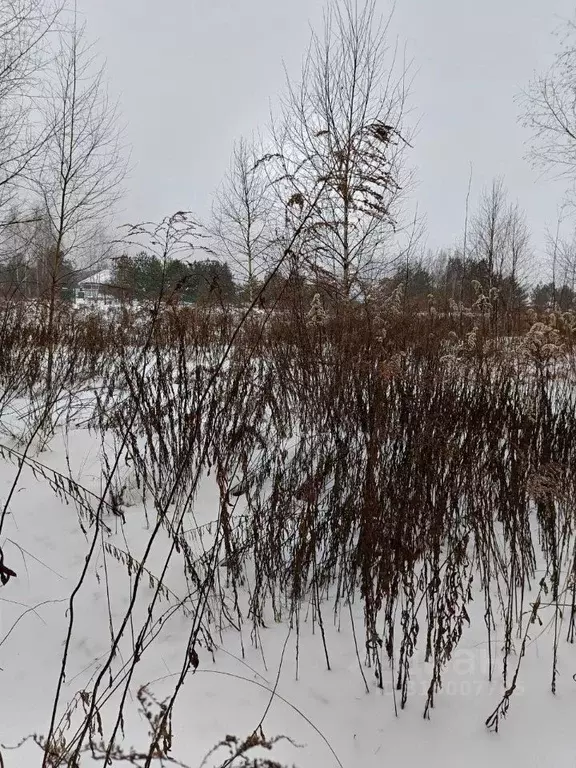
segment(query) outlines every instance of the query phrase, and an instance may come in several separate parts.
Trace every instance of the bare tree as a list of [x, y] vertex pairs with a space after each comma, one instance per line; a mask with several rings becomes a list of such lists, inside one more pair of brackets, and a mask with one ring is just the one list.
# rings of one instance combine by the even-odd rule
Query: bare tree
[[505, 278], [510, 278], [514, 284], [524, 279], [530, 256], [530, 241], [525, 214], [517, 203], [511, 203], [502, 178], [495, 178], [490, 187], [482, 192], [477, 210], [471, 221], [471, 253], [476, 260], [485, 262], [490, 287], [496, 282], [500, 283]]
[[573, 292], [576, 288], [576, 231], [572, 231], [569, 236], [562, 237], [558, 230], [558, 238], [549, 238], [548, 250], [552, 261], [555, 256], [555, 263], [553, 263], [553, 283], [559, 287], [566, 286]]
[[48, 35], [55, 29], [61, 13], [62, 3], [50, 0], [0, 0], [0, 208], [8, 212], [8, 220], [1, 223], [11, 225], [15, 222], [10, 214], [19, 185], [43, 149], [48, 133], [47, 126], [37, 119], [37, 109], [42, 90], [42, 76], [49, 57]]
[[532, 132], [532, 142], [530, 150], [530, 158], [538, 166], [552, 171], [574, 183], [576, 176], [576, 21], [565, 23], [560, 35], [560, 47], [548, 71], [535, 77], [520, 98], [522, 123]]
[[486, 262], [491, 288], [493, 278], [503, 272], [507, 241], [507, 197], [502, 178], [495, 178], [489, 188], [483, 190], [480, 199], [477, 211], [472, 219], [471, 246], [472, 253], [475, 258]]
[[[43, 168], [37, 183], [44, 217], [48, 225], [51, 238], [51, 261], [46, 293], [48, 303], [47, 326], [49, 336], [61, 285], [63, 260], [65, 256], [78, 267], [91, 267], [85, 259], [93, 247], [94, 239], [111, 220], [126, 170], [118, 124], [119, 117], [116, 108], [108, 99], [103, 68], [98, 66], [92, 49], [85, 41], [85, 27], [77, 27], [75, 19], [74, 25], [60, 34], [59, 49], [54, 62], [54, 74], [46, 102], [46, 121], [50, 129], [50, 135], [45, 147]], [[48, 367], [48, 384], [50, 380], [50, 361]]]
[[309, 219], [298, 244], [298, 256], [309, 269], [327, 271], [337, 279], [344, 295], [350, 296], [360, 280], [371, 276], [386, 259], [386, 249], [398, 229], [400, 204], [408, 177], [403, 162], [408, 145], [405, 122], [406, 68], [397, 77], [396, 55], [386, 48], [387, 23], [377, 20], [374, 0], [369, 0], [360, 8], [356, 0], [344, 0], [330, 5], [326, 14], [323, 37], [313, 35], [299, 84], [289, 83], [287, 96], [284, 101], [282, 120], [274, 127], [276, 180], [285, 211], [285, 225], [292, 231], [306, 215]]
[[271, 240], [271, 204], [268, 180], [262, 165], [258, 163], [258, 154], [253, 145], [242, 139], [235, 145], [229, 170], [217, 195], [212, 210], [212, 235], [216, 242], [215, 249], [221, 252], [224, 258], [234, 266], [235, 270], [247, 284], [249, 302], [253, 299], [256, 281], [263, 276]]
[[525, 213], [517, 202], [510, 204], [507, 215], [508, 219], [507, 234], [508, 247], [507, 247], [506, 270], [513, 281], [520, 283], [524, 281], [529, 274], [532, 263], [532, 254], [529, 231]]
[[42, 283], [42, 264], [45, 260], [45, 255], [50, 249], [49, 232], [41, 209], [25, 210], [22, 205], [13, 204], [5, 214], [4, 225], [0, 231], [0, 267], [3, 272], [3, 295], [9, 298], [31, 298], [39, 295], [39, 287]]

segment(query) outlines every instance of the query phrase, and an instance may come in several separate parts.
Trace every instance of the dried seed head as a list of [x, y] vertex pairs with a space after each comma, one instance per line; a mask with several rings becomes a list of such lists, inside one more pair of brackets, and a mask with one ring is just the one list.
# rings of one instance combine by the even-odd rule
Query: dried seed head
[[327, 324], [328, 318], [327, 314], [322, 305], [320, 296], [317, 292], [312, 300], [310, 309], [307, 314], [307, 324], [311, 326], [323, 326]]
[[466, 342], [469, 350], [473, 350], [476, 349], [477, 343], [477, 339], [478, 327], [474, 326], [473, 330], [467, 334], [466, 338]]
[[481, 294], [482, 290], [482, 288], [481, 283], [477, 280], [475, 279], [471, 281], [471, 285], [473, 290], [477, 295]]
[[490, 312], [492, 308], [492, 304], [489, 298], [483, 294], [480, 294], [477, 299], [473, 304], [473, 308], [478, 310], [484, 313]]

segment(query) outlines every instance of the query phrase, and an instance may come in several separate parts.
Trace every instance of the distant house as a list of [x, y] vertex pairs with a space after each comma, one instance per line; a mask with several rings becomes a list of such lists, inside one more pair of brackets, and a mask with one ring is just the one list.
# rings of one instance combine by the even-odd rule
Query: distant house
[[104, 269], [94, 274], [79, 281], [75, 290], [76, 299], [90, 302], [104, 299], [109, 301], [110, 297], [109, 289], [113, 282], [113, 275], [111, 269]]

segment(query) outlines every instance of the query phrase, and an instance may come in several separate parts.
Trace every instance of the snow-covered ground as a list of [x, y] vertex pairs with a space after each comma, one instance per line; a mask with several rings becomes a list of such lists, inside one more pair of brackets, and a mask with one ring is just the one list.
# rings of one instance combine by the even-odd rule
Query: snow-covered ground
[[[362, 609], [359, 603], [351, 616], [344, 612], [335, 624], [328, 606], [324, 618], [330, 671], [312, 610], [302, 616], [297, 668], [296, 637], [286, 624], [270, 619], [254, 644], [249, 623], [239, 632], [230, 627], [214, 628], [215, 652], [200, 647], [198, 669], [186, 679], [174, 713], [173, 757], [192, 767], [199, 766], [210, 749], [230, 733], [244, 739], [261, 722], [266, 737], [285, 736], [266, 757], [301, 768], [404, 766], [451, 767], [510, 766], [567, 768], [576, 765], [576, 648], [563, 642], [560, 646], [559, 681], [556, 696], [550, 692], [552, 642], [548, 623], [533, 625], [509, 713], [496, 735], [483, 724], [502, 696], [500, 635], [494, 636], [495, 681], [488, 682], [488, 648], [480, 603], [447, 671], [430, 720], [422, 718], [432, 667], [416, 653], [407, 708], [400, 711], [389, 668], [383, 691], [376, 687], [372, 670], [363, 669], [371, 692], [366, 692], [355, 647], [352, 619], [362, 646]], [[24, 738], [47, 734], [69, 620], [69, 599], [83, 568], [93, 530], [80, 520], [75, 507], [60, 500], [47, 483], [26, 467], [18, 481], [0, 541], [6, 562], [18, 575], [0, 590], [0, 743], [5, 768], [35, 768], [42, 764], [42, 753], [31, 737], [15, 750]], [[132, 573], [110, 553], [140, 558], [149, 539], [150, 526], [140, 502], [126, 507], [126, 523], [108, 514], [96, 558], [76, 599], [73, 630], [60, 710], [83, 690], [89, 690], [110, 648], [110, 637], [128, 606]], [[175, 560], [164, 581], [169, 593], [157, 606], [152, 630], [159, 633], [136, 667], [120, 743], [140, 751], [147, 750], [147, 723], [137, 707], [136, 693], [144, 683], [159, 702], [171, 693], [183, 665], [192, 618], [189, 608], [176, 606], [190, 590], [180, 560]], [[99, 438], [84, 428], [56, 437], [38, 459], [99, 494], [103, 485]], [[216, 484], [211, 476], [203, 480], [195, 503], [196, 525], [217, 518], [219, 501]], [[146, 584], [112, 670], [116, 672], [129, 660], [132, 643], [147, 615]], [[0, 463], [0, 500], [6, 500], [18, 468], [4, 459]], [[161, 537], [150, 556], [150, 570], [160, 569], [169, 542]], [[221, 766], [228, 754], [222, 749], [208, 759], [206, 766]], [[81, 766], [103, 765], [85, 754]], [[72, 738], [75, 717], [64, 737]], [[115, 693], [108, 704], [112, 713]]]

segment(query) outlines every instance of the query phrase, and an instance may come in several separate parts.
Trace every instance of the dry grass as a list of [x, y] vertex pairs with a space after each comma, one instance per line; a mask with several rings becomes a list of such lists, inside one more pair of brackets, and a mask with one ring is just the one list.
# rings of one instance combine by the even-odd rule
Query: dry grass
[[[504, 660], [490, 659], [489, 677], [502, 676], [507, 694], [486, 724], [496, 728], [509, 707], [523, 655], [512, 656], [514, 645], [522, 646], [544, 600], [554, 608], [552, 690], [556, 688], [556, 653], [562, 634], [574, 643], [576, 612], [575, 462], [576, 414], [571, 315], [497, 317], [495, 312], [408, 313], [394, 296], [376, 298], [361, 305], [335, 301], [324, 306], [295, 297], [274, 312], [240, 315], [234, 308], [126, 308], [114, 319], [84, 314], [62, 306], [56, 319], [57, 335], [47, 345], [41, 306], [3, 305], [0, 321], [0, 406], [8, 411], [17, 400], [26, 400], [26, 448], [13, 461], [32, 462], [30, 435], [42, 431], [46, 438], [86, 409], [76, 405], [79, 391], [94, 392], [88, 423], [114, 438], [117, 453], [102, 467], [107, 486], [101, 499], [90, 500], [77, 488], [70, 488], [96, 549], [103, 530], [102, 511], [107, 505], [122, 517], [124, 490], [118, 480], [119, 459], [130, 459], [141, 491], [156, 509], [149, 540], [165, 533], [173, 540], [168, 559], [182, 557], [196, 598], [187, 657], [172, 698], [163, 704], [160, 729], [167, 727], [178, 692], [194, 661], [197, 645], [209, 645], [215, 626], [251, 624], [255, 640], [269, 610], [298, 630], [304, 605], [312, 604], [328, 668], [331, 659], [323, 628], [360, 600], [364, 611], [364, 650], [357, 646], [358, 663], [368, 689], [367, 668], [382, 687], [386, 662], [393, 666], [400, 708], [407, 702], [412, 657], [421, 645], [432, 669], [424, 715], [429, 717], [447, 665], [467, 624], [470, 601], [482, 598], [489, 642], [498, 621], [504, 623]], [[141, 562], [132, 562], [133, 598], [85, 706], [84, 720], [57, 759], [46, 758], [45, 766], [75, 765], [92, 736], [102, 697], [101, 685], [127, 626], [142, 580], [149, 580], [146, 552]], [[212, 538], [198, 559], [183, 532], [192, 515], [198, 483], [211, 466], [221, 491]], [[147, 626], [135, 640], [132, 666], [119, 682], [127, 692], [135, 665], [148, 646]], [[50, 393], [39, 387], [49, 345], [55, 360]], [[118, 754], [116, 726], [99, 747], [107, 760]], [[53, 749], [60, 701], [56, 695], [53, 726], [44, 743], [45, 756]], [[162, 574], [155, 574], [151, 610], [163, 593]], [[247, 609], [242, 599], [248, 570], [252, 576]], [[512, 337], [502, 334], [510, 326], [522, 330]]]

